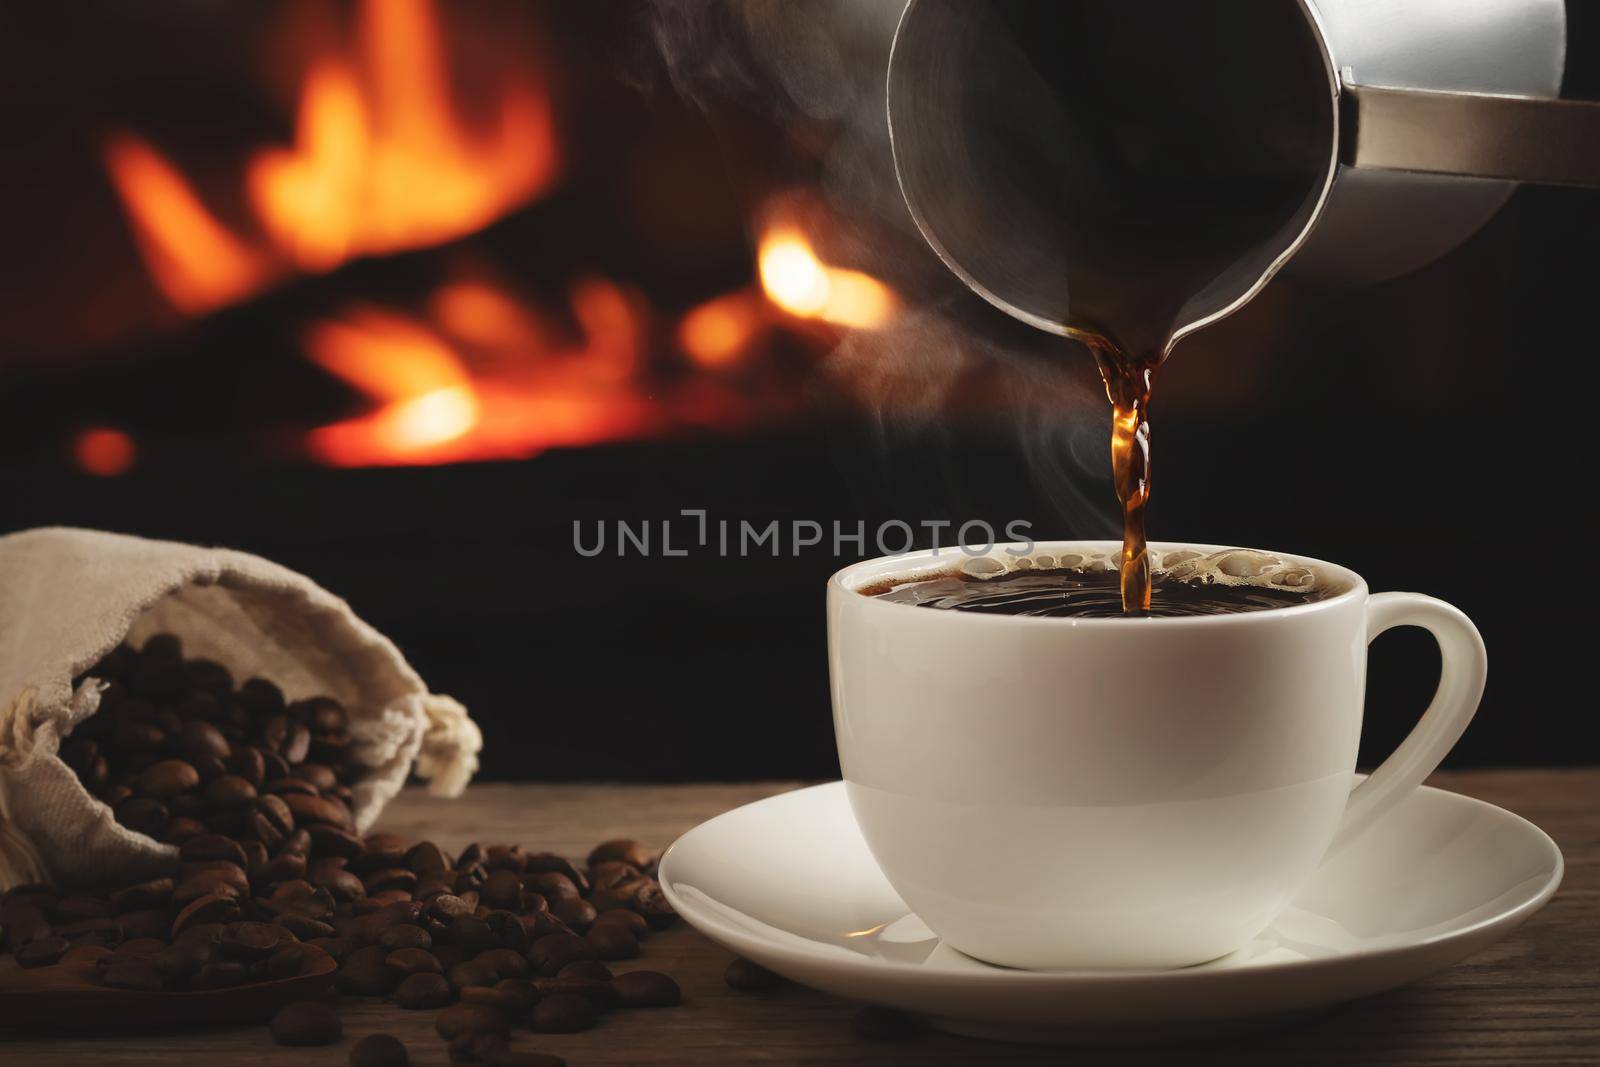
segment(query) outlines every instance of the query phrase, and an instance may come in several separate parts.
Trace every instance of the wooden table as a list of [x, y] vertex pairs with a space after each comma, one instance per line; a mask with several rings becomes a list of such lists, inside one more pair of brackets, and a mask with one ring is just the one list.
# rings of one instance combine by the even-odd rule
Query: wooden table
[[[794, 986], [770, 995], [735, 994], [721, 982], [729, 954], [682, 925], [649, 941], [638, 965], [666, 970], [679, 980], [688, 1000], [679, 1009], [612, 1014], [594, 1031], [573, 1035], [517, 1034], [514, 1048], [556, 1051], [574, 1064], [807, 1062], [1173, 1064], [1416, 1064], [1600, 1064], [1600, 769], [1440, 773], [1434, 784], [1500, 804], [1533, 820], [1553, 836], [1567, 857], [1566, 882], [1551, 903], [1511, 937], [1442, 975], [1294, 1026], [1215, 1041], [1154, 1048], [1056, 1049], [1006, 1045], [930, 1033], [906, 1043], [871, 1043], [852, 1034], [854, 1005]], [[469, 841], [522, 843], [581, 857], [597, 840], [628, 835], [662, 847], [694, 824], [739, 804], [793, 787], [792, 782], [737, 785], [480, 785], [459, 800], [445, 803], [408, 791], [386, 810], [382, 827], [458, 847]], [[176, 1062], [314, 1066], [345, 1064], [350, 1043], [369, 1032], [390, 1031], [408, 1043], [414, 1065], [446, 1065], [444, 1045], [432, 1032], [433, 1012], [405, 1012], [377, 1002], [345, 1003], [346, 1040], [338, 1047], [279, 1049], [262, 1028], [99, 1040], [0, 1038], [0, 1065], [168, 1065]]]

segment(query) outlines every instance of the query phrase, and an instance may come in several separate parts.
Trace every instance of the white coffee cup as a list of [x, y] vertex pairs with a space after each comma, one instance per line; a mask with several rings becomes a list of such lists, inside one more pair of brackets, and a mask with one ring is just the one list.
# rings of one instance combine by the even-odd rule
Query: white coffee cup
[[[1168, 618], [1060, 618], [936, 610], [861, 594], [888, 580], [971, 563], [960, 549], [864, 561], [837, 572], [827, 587], [830, 672], [838, 750], [853, 812], [882, 872], [911, 909], [949, 945], [987, 962], [1024, 968], [1169, 968], [1215, 959], [1245, 945], [1272, 921], [1330, 851], [1364, 830], [1431, 773], [1462, 733], [1476, 709], [1486, 677], [1485, 646], [1469, 618], [1445, 602], [1413, 593], [1370, 594], [1362, 577], [1342, 567], [1281, 553], [1262, 553], [1313, 574], [1332, 594], [1314, 603], [1231, 614]], [[1409, 737], [1368, 779], [1355, 786], [1368, 641], [1394, 626], [1423, 626], [1439, 643], [1443, 669], [1436, 696]], [[1077, 556], [1115, 559], [1120, 546], [1109, 542], [1055, 542], [1032, 545], [1025, 557], [1042, 564]], [[1025, 546], [996, 546], [977, 567], [1013, 566]], [[1156, 565], [1178, 552], [1212, 554], [1222, 546], [1159, 544]]]

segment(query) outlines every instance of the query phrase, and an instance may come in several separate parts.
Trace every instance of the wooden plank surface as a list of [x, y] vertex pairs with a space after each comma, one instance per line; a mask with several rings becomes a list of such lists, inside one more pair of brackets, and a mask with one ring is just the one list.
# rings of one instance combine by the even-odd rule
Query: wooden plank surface
[[[1432, 784], [1491, 801], [1531, 819], [1554, 837], [1568, 860], [1565, 884], [1551, 903], [1511, 937], [1435, 978], [1289, 1027], [1205, 1042], [1145, 1048], [1047, 1049], [929, 1034], [906, 1043], [874, 1043], [855, 1037], [848, 1022], [856, 1006], [793, 986], [765, 996], [734, 993], [721, 980], [730, 955], [683, 925], [648, 941], [638, 966], [664, 970], [678, 978], [688, 999], [680, 1009], [613, 1013], [594, 1031], [572, 1035], [517, 1034], [513, 1048], [556, 1051], [573, 1064], [728, 1064], [820, 1062], [1189, 1065], [1200, 1063], [1414, 1065], [1483, 1064], [1600, 1064], [1600, 769], [1441, 773]], [[407, 791], [386, 811], [381, 827], [458, 847], [470, 841], [518, 843], [580, 857], [598, 840], [629, 835], [662, 847], [701, 820], [748, 801], [793, 787], [790, 782], [737, 785], [481, 785], [453, 803]], [[347, 1038], [337, 1047], [279, 1049], [263, 1028], [217, 1030], [172, 1036], [95, 1039], [0, 1036], [0, 1065], [46, 1064], [55, 1067], [249, 1063], [303, 1067], [344, 1064], [353, 1041], [371, 1032], [391, 1032], [408, 1043], [414, 1065], [441, 1067], [448, 1062], [442, 1041], [432, 1033], [433, 1012], [405, 1012], [378, 1002], [346, 1001], [342, 1006]]]

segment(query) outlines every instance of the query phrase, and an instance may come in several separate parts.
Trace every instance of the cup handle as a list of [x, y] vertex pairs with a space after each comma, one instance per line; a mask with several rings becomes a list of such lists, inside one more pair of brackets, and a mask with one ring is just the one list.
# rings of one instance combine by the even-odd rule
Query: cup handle
[[1461, 736], [1477, 710], [1487, 675], [1487, 651], [1478, 630], [1462, 611], [1443, 601], [1416, 593], [1390, 592], [1371, 595], [1367, 601], [1367, 641], [1396, 626], [1417, 626], [1427, 630], [1435, 637], [1441, 652], [1440, 680], [1432, 700], [1416, 726], [1389, 758], [1351, 792], [1341, 823], [1327, 854], [1331, 855], [1353, 840], [1430, 775]]

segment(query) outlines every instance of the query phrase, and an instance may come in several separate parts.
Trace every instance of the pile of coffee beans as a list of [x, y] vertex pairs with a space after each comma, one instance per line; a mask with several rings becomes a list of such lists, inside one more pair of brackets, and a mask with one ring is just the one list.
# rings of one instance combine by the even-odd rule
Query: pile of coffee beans
[[[654, 876], [656, 856], [635, 840], [608, 841], [594, 848], [581, 869], [561, 856], [510, 845], [470, 845], [454, 856], [433, 842], [355, 832], [349, 791], [364, 769], [353, 760], [346, 710], [327, 696], [286, 703], [276, 684], [256, 677], [239, 685], [214, 661], [184, 658], [178, 638], [162, 633], [137, 650], [122, 645], [86, 674], [108, 682], [99, 713], [82, 723], [62, 746], [62, 756], [124, 826], [178, 846], [172, 875], [130, 885], [16, 887], [0, 897], [0, 946], [28, 968], [91, 955], [106, 986], [147, 991], [210, 990], [318, 973], [336, 965], [335, 989], [341, 996], [390, 998], [402, 1010], [437, 1010], [436, 1031], [449, 1043], [452, 1063], [508, 1065], [560, 1061], [508, 1048], [514, 1027], [555, 1034], [588, 1029], [613, 1009], [669, 1007], [682, 1000], [678, 985], [664, 973], [637, 970], [614, 976], [605, 962], [634, 959], [646, 937], [676, 920]], [[287, 1044], [326, 1044], [340, 1039], [339, 1016], [326, 1004], [310, 1002], [284, 1008], [271, 1024], [275, 1039]], [[388, 1043], [361, 1043], [362, 1062], [403, 1062]]]

